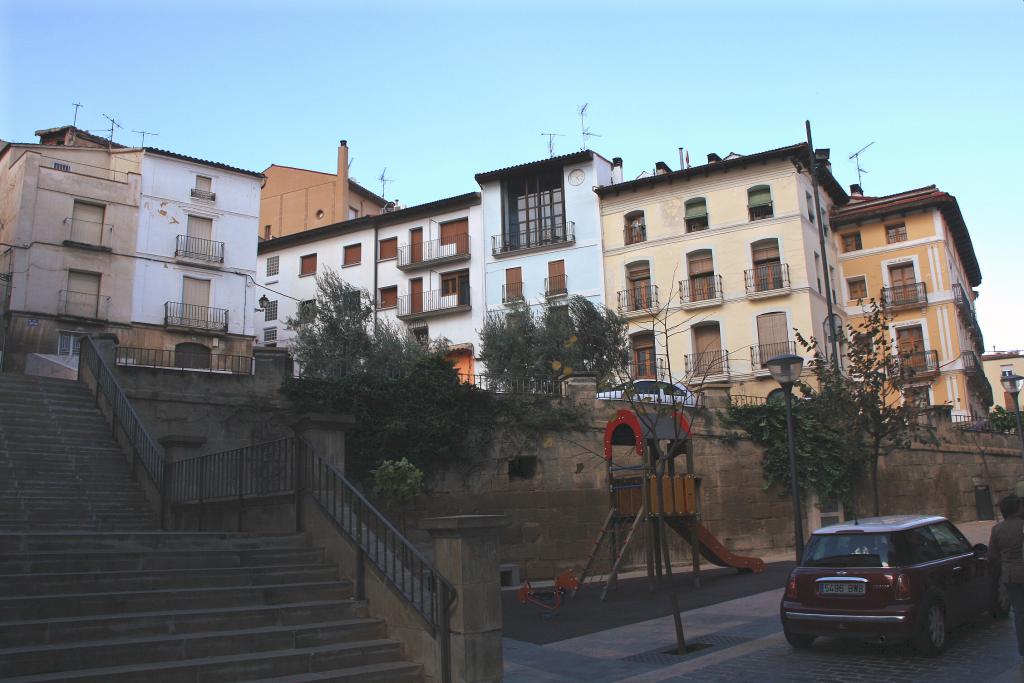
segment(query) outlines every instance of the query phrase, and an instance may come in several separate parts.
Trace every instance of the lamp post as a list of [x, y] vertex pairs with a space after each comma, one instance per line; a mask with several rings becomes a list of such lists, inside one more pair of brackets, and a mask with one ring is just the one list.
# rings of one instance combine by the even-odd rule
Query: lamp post
[[769, 359], [766, 363], [772, 376], [781, 386], [785, 395], [788, 446], [791, 488], [791, 496], [793, 500], [795, 544], [796, 552], [796, 559], [798, 563], [803, 559], [804, 541], [802, 518], [802, 507], [800, 502], [797, 478], [794, 426], [792, 412], [792, 387], [799, 377], [805, 360], [796, 354], [782, 354]]
[[263, 311], [266, 309], [270, 302], [267, 296], [264, 294], [259, 298], [258, 303], [259, 307], [258, 310]]
[[1024, 462], [1024, 430], [1022, 430], [1022, 425], [1019, 401], [1019, 394], [1024, 384], [1024, 377], [1016, 374], [1011, 374], [1002, 376], [1000, 381], [1004, 391], [1013, 397], [1014, 411], [1016, 419], [1016, 429], [1021, 445], [1021, 452], [1022, 462]]

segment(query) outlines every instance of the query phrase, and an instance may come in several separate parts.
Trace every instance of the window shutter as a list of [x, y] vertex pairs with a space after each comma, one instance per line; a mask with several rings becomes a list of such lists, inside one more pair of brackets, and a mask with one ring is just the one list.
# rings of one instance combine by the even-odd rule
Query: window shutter
[[182, 299], [184, 304], [208, 307], [210, 300], [210, 282], [207, 280], [203, 280], [195, 278], [183, 277]]
[[645, 263], [628, 266], [627, 278], [632, 281], [646, 280], [650, 280], [650, 269], [649, 264]]
[[757, 186], [748, 190], [748, 202], [749, 206], [759, 206], [771, 203], [771, 192], [769, 186]]
[[767, 241], [755, 243], [752, 247], [752, 260], [757, 263], [779, 259], [779, 249], [777, 240], [765, 240]]
[[353, 245], [349, 245], [344, 247], [343, 265], [354, 265], [361, 262], [361, 244], [355, 244]]
[[774, 313], [764, 314], [757, 316], [758, 343], [761, 345], [774, 344], [781, 344], [788, 341], [788, 332], [785, 313], [779, 312]]
[[394, 258], [396, 257], [398, 248], [397, 243], [397, 238], [388, 238], [390, 239], [381, 240], [379, 244], [379, 259], [382, 260]]
[[714, 273], [713, 262], [711, 251], [703, 251], [694, 252], [688, 255], [688, 273], [690, 277]]
[[718, 324], [713, 324], [709, 325], [701, 325], [693, 328], [694, 350], [695, 353], [702, 353], [710, 351], [717, 351], [721, 350], [721, 346], [720, 329]]
[[73, 206], [71, 240], [88, 244], [101, 244], [105, 207], [76, 201]]
[[515, 267], [513, 268], [509, 268], [505, 270], [506, 280], [506, 285], [521, 284], [522, 282], [522, 276], [521, 267]]
[[441, 224], [440, 229], [440, 243], [443, 245], [458, 243], [458, 236], [468, 234], [468, 219], [463, 219]]
[[565, 274], [564, 260], [560, 260], [556, 261], [552, 261], [548, 263], [548, 276], [552, 279], [560, 277]]
[[212, 239], [212, 219], [189, 215], [187, 225], [187, 236], [207, 240]]
[[707, 207], [705, 198], [687, 201], [686, 206], [685, 218], [697, 218], [707, 216]]
[[212, 186], [212, 182], [211, 178], [197, 175], [195, 181], [195, 189], [206, 191], [208, 192], [211, 191]]
[[68, 291], [94, 296], [99, 294], [100, 275], [95, 273], [89, 273], [73, 271], [69, 271], [68, 280]]

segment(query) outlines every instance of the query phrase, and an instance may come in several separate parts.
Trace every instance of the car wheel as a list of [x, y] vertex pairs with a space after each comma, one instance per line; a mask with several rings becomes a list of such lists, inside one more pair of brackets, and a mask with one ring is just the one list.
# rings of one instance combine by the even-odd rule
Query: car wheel
[[817, 636], [792, 633], [787, 630], [784, 630], [784, 634], [787, 641], [794, 649], [809, 649], [812, 645], [816, 637]]
[[935, 599], [926, 604], [920, 617], [913, 643], [916, 650], [926, 656], [936, 656], [945, 649], [947, 642], [947, 628], [945, 611], [941, 603]]

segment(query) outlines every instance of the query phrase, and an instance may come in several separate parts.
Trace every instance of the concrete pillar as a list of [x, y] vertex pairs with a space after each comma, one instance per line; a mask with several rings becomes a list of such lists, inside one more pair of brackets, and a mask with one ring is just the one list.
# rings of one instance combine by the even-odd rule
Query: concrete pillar
[[345, 433], [347, 428], [354, 424], [354, 419], [351, 415], [343, 414], [308, 414], [291, 426], [298, 436], [311, 446], [316, 453], [331, 463], [344, 475], [345, 469]]
[[434, 546], [435, 566], [442, 575], [452, 583], [457, 596], [450, 619], [451, 641], [451, 680], [463, 683], [495, 683], [501, 681], [503, 673], [501, 597], [499, 551], [500, 530], [510, 524], [505, 515], [462, 515], [423, 519], [420, 526], [432, 535]]
[[91, 336], [101, 358], [112, 368], [116, 365], [115, 361], [116, 347], [119, 341], [117, 336], [112, 333], [103, 333]]
[[726, 408], [730, 405], [731, 397], [730, 386], [722, 384], [705, 384], [702, 389], [703, 401], [703, 406], [709, 408]]
[[575, 405], [592, 405], [597, 392], [597, 378], [595, 373], [579, 372], [567, 377], [563, 376], [562, 378], [565, 383], [565, 394]]

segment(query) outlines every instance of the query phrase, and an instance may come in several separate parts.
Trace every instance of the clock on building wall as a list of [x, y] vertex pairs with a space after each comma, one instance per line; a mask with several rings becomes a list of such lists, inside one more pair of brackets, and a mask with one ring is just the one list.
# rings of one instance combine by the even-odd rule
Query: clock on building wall
[[585, 178], [585, 174], [583, 170], [579, 169], [575, 169], [571, 171], [568, 177], [570, 184], [574, 186], [578, 186], [582, 184]]

